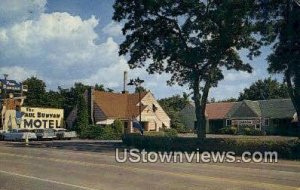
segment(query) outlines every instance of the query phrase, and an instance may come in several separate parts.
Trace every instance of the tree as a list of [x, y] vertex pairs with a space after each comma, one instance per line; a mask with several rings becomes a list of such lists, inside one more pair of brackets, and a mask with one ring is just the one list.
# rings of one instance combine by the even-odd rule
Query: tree
[[109, 92], [113, 92], [114, 90], [109, 88], [105, 88], [103, 84], [96, 84], [95, 86], [95, 90], [100, 91]]
[[259, 80], [252, 84], [249, 88], [245, 88], [243, 92], [240, 93], [240, 95], [238, 99], [239, 101], [246, 100], [259, 100], [274, 99], [285, 98], [289, 98], [289, 94], [287, 85], [280, 83], [276, 80], [272, 80], [271, 78], [268, 78], [263, 80]]
[[158, 100], [159, 103], [170, 118], [171, 120], [171, 128], [173, 128], [177, 130], [178, 132], [185, 131], [186, 129], [181, 121], [181, 119], [179, 113], [187, 104], [190, 101], [184, 97], [179, 96], [181, 95], [176, 95], [171, 97], [165, 98]]
[[176, 1], [168, 0], [117, 0], [114, 5], [114, 13], [113, 20], [120, 22], [124, 22], [123, 33], [126, 37], [125, 41], [120, 45], [120, 55], [130, 54], [128, 63], [131, 69], [146, 66], [149, 74], [166, 72], [172, 74], [171, 78], [168, 82], [169, 85], [177, 84], [182, 85], [188, 85], [193, 91], [193, 98], [195, 105], [197, 132], [199, 138], [205, 138], [205, 112], [208, 95], [211, 88], [217, 86], [218, 82], [224, 78], [222, 70], [226, 68], [251, 72], [252, 70], [251, 66], [242, 62], [238, 54], [238, 50], [242, 48], [249, 48], [250, 52], [249, 57], [260, 54], [258, 50], [260, 45], [251, 34], [251, 21], [248, 15], [251, 10], [253, 1], [245, 0], [230, 0], [225, 1], [213, 0], [180, 0]]
[[90, 87], [90, 86], [82, 84], [83, 83], [75, 83], [74, 86], [68, 89], [64, 89], [60, 87], [58, 87], [58, 90], [62, 97], [63, 96], [64, 98], [63, 107], [66, 117], [71, 112], [76, 105], [78, 105], [81, 97]]
[[45, 99], [46, 93], [46, 84], [41, 80], [35, 77], [30, 77], [32, 78], [29, 78], [24, 81], [23, 80], [23, 84], [28, 86], [28, 92], [25, 93], [26, 97], [25, 102], [24, 100], [24, 105], [27, 106], [37, 107], [41, 107], [45, 106], [45, 102], [46, 98]]
[[147, 92], [148, 90], [145, 88], [141, 86], [139, 86], [135, 88], [135, 93], [143, 92]]
[[287, 84], [290, 96], [299, 117], [300, 114], [300, 6], [293, 0], [285, 0], [279, 1], [273, 0], [267, 1], [259, 0], [257, 4], [257, 8], [254, 13], [257, 26], [257, 30], [260, 32], [263, 37], [261, 41], [268, 45], [275, 42], [275, 45], [273, 47], [273, 53], [268, 57], [269, 67], [269, 72], [274, 73], [282, 73]]
[[81, 95], [79, 99], [79, 101], [77, 107], [77, 113], [76, 128], [77, 132], [81, 133], [87, 129], [89, 125], [89, 120], [88, 107], [83, 95]]
[[230, 97], [232, 98], [228, 98], [223, 100], [217, 101], [220, 102], [236, 102], [239, 100], [233, 97]]
[[52, 108], [61, 108], [59, 109], [63, 108], [65, 100], [65, 98], [61, 93], [56, 91], [50, 90], [48, 93], [47, 91], [44, 97], [45, 101], [44, 105], [47, 107]]

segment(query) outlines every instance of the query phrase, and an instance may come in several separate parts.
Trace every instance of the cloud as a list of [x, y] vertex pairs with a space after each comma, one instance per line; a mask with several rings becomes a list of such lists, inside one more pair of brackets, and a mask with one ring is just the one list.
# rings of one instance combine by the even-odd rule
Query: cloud
[[[92, 85], [96, 83], [101, 83], [108, 87], [113, 88], [118, 91], [122, 91], [123, 77], [123, 70], [129, 71], [129, 78], [134, 78], [139, 77], [145, 80], [144, 86], [149, 89], [159, 98], [170, 96], [176, 94], [180, 94], [188, 89], [184, 87], [174, 86], [170, 87], [166, 85], [166, 80], [170, 79], [170, 74], [161, 74], [149, 75], [144, 68], [141, 69], [129, 70], [126, 57], [120, 56], [118, 54], [119, 47], [117, 41], [120, 41], [122, 25], [113, 21], [99, 30], [99, 16], [81, 17], [74, 13], [45, 11], [46, 0], [0, 0], [0, 63], [1, 65], [0, 74], [6, 73], [10, 75], [9, 78], [21, 81], [33, 75], [38, 77], [45, 81], [49, 88], [54, 89], [58, 86], [69, 87], [75, 82], [82, 82]], [[228, 71], [224, 71], [225, 80], [220, 82], [219, 87], [212, 90], [211, 96], [220, 99], [233, 96], [237, 96], [239, 91], [258, 78], [261, 73], [255, 73], [251, 75], [243, 72]], [[87, 15], [89, 15], [88, 10], [82, 10]], [[131, 87], [127, 88], [131, 91], [135, 90]]]
[[38, 75], [37, 74], [37, 71], [23, 68], [24, 67], [15, 66], [11, 67], [1, 67], [0, 69], [0, 73], [7, 74], [8, 74], [8, 79], [12, 79], [18, 81], [22, 81], [29, 77]]
[[81, 19], [79, 16], [73, 16], [68, 13], [56, 13], [47, 14], [43, 13], [36, 20], [27, 20], [13, 25], [9, 27], [0, 28], [0, 51], [2, 55], [0, 58], [0, 62], [5, 63], [6, 67], [12, 69], [16, 66], [23, 69], [24, 72], [28, 70], [34, 70], [54, 88], [57, 84], [70, 85], [75, 81], [81, 80], [91, 84], [98, 82], [114, 81], [110, 82], [110, 86], [116, 86], [115, 75], [121, 74], [123, 69], [128, 69], [126, 62], [123, 57], [118, 57], [118, 44], [111, 38], [100, 44], [96, 44], [95, 41], [99, 36], [94, 30], [99, 21], [93, 16], [86, 20]]
[[122, 25], [113, 21], [111, 22], [102, 29], [102, 31], [106, 34], [110, 36], [116, 37], [117, 36], [121, 36], [122, 34]]
[[223, 71], [224, 73], [224, 80], [228, 81], [232, 81], [243, 80], [248, 79], [252, 77], [256, 76], [256, 72], [250, 73], [242, 71]]
[[45, 0], [1, 0], [0, 5], [0, 22], [2, 26], [7, 25], [8, 25], [30, 19], [33, 19], [37, 17], [42, 13], [44, 12], [47, 1]]
[[[24, 20], [9, 26], [0, 27], [0, 62], [4, 64], [5, 68], [0, 70], [1, 73], [8, 73], [12, 79], [21, 80], [33, 75], [43, 79], [50, 88], [54, 89], [58, 86], [69, 87], [75, 82], [82, 82], [86, 84], [93, 85], [99, 83], [103, 84], [107, 87], [121, 91], [123, 82], [123, 71], [129, 70], [126, 58], [118, 55], [119, 47], [113, 37], [109, 37], [102, 43], [95, 43], [101, 34], [95, 32], [95, 28], [99, 25], [99, 21], [94, 15], [85, 20], [78, 16], [74, 16], [65, 12], [54, 12], [52, 13], [42, 13], [35, 18]], [[134, 78], [139, 77], [145, 80], [144, 86], [153, 91], [159, 98], [177, 93], [182, 93], [182, 88], [178, 87], [168, 87], [165, 82], [170, 76], [166, 74], [162, 75], [150, 75], [143, 69], [136, 69], [129, 72], [129, 78]], [[109, 36], [117, 36], [121, 30], [121, 26], [116, 23], [112, 22], [103, 28], [103, 32]], [[131, 87], [127, 88], [131, 91], [135, 90]]]

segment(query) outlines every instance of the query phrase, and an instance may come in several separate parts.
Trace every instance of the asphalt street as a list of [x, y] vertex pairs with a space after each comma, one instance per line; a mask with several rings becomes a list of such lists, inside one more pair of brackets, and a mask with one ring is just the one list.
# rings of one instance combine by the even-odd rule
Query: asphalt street
[[19, 190], [17, 189], [31, 190], [84, 189], [88, 190], [101, 189], [131, 189], [149, 189], [153, 190], [158, 189], [189, 189], [236, 190], [264, 189], [271, 190], [300, 190], [300, 161], [289, 161], [281, 160], [277, 163], [262, 164], [262, 163], [209, 164], [199, 163], [117, 163], [115, 160], [115, 148], [119, 147], [122, 148], [122, 144], [117, 141], [112, 142], [102, 141], [58, 141], [54, 142], [35, 142], [26, 147], [23, 143], [4, 142], [0, 142], [0, 189]]

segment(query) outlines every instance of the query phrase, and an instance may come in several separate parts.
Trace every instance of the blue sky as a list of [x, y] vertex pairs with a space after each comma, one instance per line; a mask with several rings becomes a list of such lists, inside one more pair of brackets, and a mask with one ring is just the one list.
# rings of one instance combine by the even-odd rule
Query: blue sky
[[[148, 75], [145, 69], [129, 70], [126, 61], [126, 57], [122, 57], [118, 56], [118, 45], [122, 42], [123, 38], [120, 31], [122, 26], [112, 21], [113, 8], [112, 7], [114, 1], [108, 0], [0, 0], [0, 74], [9, 73], [9, 78], [21, 81], [31, 76], [37, 76], [45, 81], [49, 89], [56, 89], [58, 85], [67, 88], [75, 82], [81, 82], [92, 85], [96, 83], [100, 83], [117, 91], [122, 91], [122, 79], [123, 71], [129, 71], [129, 78], [139, 77], [145, 80], [144, 86], [152, 91], [157, 98], [162, 98], [188, 91], [187, 87], [174, 86], [170, 87], [166, 85], [166, 80], [170, 77], [166, 74], [160, 75]], [[252, 61], [248, 60], [245, 52], [241, 52], [241, 56], [245, 62], [250, 62], [254, 69], [252, 74], [233, 71], [224, 71], [225, 80], [221, 81], [218, 87], [211, 90], [210, 97], [218, 100], [233, 97], [237, 97], [242, 90], [256, 80], [268, 77], [266, 57], [271, 51], [269, 47], [262, 48], [262, 55]], [[272, 75], [271, 78], [281, 79], [280, 75], [276, 76]]]

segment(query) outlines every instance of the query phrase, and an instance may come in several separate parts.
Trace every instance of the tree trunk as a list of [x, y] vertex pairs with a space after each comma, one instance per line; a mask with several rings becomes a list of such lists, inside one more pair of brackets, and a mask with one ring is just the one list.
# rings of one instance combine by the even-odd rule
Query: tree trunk
[[[288, 89], [291, 99], [296, 111], [298, 118], [298, 124], [300, 123], [299, 119], [300, 119], [300, 86], [300, 72], [298, 75], [296, 70], [296, 73], [294, 79], [294, 83], [295, 87], [293, 87], [291, 79], [291, 76], [289, 71], [286, 71], [285, 76], [286, 81], [287, 83]], [[298, 68], [295, 69], [299, 71], [299, 65]]]
[[295, 65], [295, 69], [294, 84], [294, 100], [295, 104], [294, 105], [297, 113], [298, 119], [298, 125], [300, 122], [300, 93], [300, 63], [298, 63]]
[[197, 76], [195, 76], [193, 87], [194, 92], [194, 96], [195, 110], [196, 120], [195, 127], [197, 131], [197, 137], [200, 139], [205, 139], [206, 137], [206, 132], [205, 127], [206, 129], [205, 120], [205, 113], [201, 108], [201, 102], [200, 85], [200, 78], [197, 74]]

